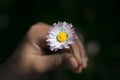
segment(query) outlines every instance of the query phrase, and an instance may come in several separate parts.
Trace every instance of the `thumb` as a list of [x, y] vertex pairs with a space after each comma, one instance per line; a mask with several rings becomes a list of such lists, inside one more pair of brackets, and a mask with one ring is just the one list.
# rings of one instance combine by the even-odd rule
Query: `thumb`
[[39, 62], [35, 64], [37, 64], [38, 71], [41, 72], [46, 72], [60, 67], [65, 65], [65, 67], [70, 68], [73, 70], [74, 69], [78, 67], [78, 64], [76, 59], [69, 53], [65, 53], [61, 54], [57, 54], [51, 55], [40, 56], [42, 57], [38, 59], [40, 60], [36, 62]]

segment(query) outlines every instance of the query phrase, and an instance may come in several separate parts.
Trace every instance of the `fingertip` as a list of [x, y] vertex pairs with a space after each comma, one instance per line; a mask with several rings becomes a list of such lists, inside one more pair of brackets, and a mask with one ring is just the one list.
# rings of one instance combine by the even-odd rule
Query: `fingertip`
[[83, 59], [83, 68], [87, 68], [88, 64], [87, 66], [88, 60], [87, 56], [86, 58], [85, 56]]
[[82, 67], [79, 67], [75, 69], [74, 68], [73, 72], [78, 74], [82, 72]]
[[76, 59], [69, 53], [66, 53], [66, 58], [65, 59], [66, 65], [69, 69], [73, 70], [77, 68], [78, 68], [78, 63]]
[[71, 55], [70, 57], [70, 54], [66, 60], [68, 60], [67, 63], [68, 68], [70, 68], [73, 72], [77, 73], [81, 73], [83, 68], [82, 65], [83, 67], [83, 63], [78, 62], [78, 61], [75, 57]]
[[87, 68], [87, 62], [85, 61], [83, 61], [83, 68]]

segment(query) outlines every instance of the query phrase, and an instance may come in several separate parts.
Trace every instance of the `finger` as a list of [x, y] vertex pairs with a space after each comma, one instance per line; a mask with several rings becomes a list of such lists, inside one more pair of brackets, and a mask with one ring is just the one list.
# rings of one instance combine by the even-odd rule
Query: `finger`
[[37, 58], [37, 59], [34, 63], [35, 67], [34, 65], [35, 70], [36, 68], [38, 72], [46, 72], [51, 70], [54, 69], [58, 68], [67, 63], [66, 67], [73, 69], [77, 68], [78, 66], [78, 64], [76, 60], [72, 55], [68, 53], [63, 53], [65, 54], [60, 54], [48, 55]]
[[87, 66], [87, 64], [88, 58], [86, 54], [85, 49], [82, 42], [79, 38], [76, 38], [75, 40], [79, 47], [81, 58], [83, 62], [83, 68], [86, 68]]
[[71, 47], [71, 51], [74, 51], [72, 52], [74, 56], [77, 60], [80, 66], [81, 64], [82, 66], [82, 61], [79, 48], [76, 42], [74, 44], [70, 45]]
[[74, 70], [73, 71], [77, 73], [79, 73], [83, 70], [82, 69], [83, 62], [81, 58], [80, 51], [78, 44], [75, 42], [75, 43], [71, 45], [71, 49], [73, 50], [73, 54], [77, 61], [79, 65], [78, 68], [77, 68]]
[[77, 73], [81, 73], [83, 68], [81, 67], [78, 68], [73, 70], [73, 72]]

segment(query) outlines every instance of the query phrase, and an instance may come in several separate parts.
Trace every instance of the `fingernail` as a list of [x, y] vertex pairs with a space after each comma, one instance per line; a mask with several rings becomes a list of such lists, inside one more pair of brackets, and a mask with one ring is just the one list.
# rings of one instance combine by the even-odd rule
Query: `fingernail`
[[86, 68], [87, 66], [87, 59], [85, 57], [83, 60], [83, 68]]

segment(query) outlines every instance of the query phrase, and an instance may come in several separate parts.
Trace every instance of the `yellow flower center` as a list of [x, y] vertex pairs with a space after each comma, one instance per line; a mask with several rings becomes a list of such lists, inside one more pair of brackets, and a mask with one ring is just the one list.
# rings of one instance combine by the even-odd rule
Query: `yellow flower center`
[[57, 37], [57, 40], [60, 42], [65, 42], [67, 39], [67, 34], [64, 32], [60, 32]]

